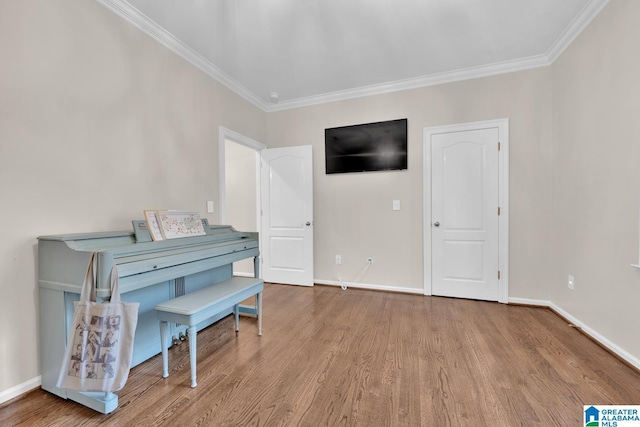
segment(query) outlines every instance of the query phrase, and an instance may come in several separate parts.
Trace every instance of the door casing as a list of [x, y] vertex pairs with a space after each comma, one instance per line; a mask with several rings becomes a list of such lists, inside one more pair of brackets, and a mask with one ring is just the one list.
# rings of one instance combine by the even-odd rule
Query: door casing
[[[220, 125], [219, 130], [219, 163], [219, 197], [217, 209], [219, 213], [219, 224], [227, 224], [226, 213], [226, 180], [225, 176], [226, 164], [226, 152], [225, 148], [227, 140], [242, 145], [255, 151], [256, 153], [255, 171], [256, 179], [255, 187], [256, 191], [255, 195], [256, 199], [256, 231], [260, 234], [261, 230], [260, 209], [261, 202], [260, 187], [260, 154], [261, 150], [265, 149], [266, 145], [252, 139]], [[260, 271], [254, 273], [260, 275]]]
[[260, 151], [266, 149], [266, 145], [220, 125], [219, 130], [219, 183], [219, 204], [218, 208], [219, 212], [220, 223], [225, 225], [226, 217], [225, 213], [226, 187], [225, 170], [226, 166], [225, 161], [225, 141], [229, 140], [247, 147], [256, 151], [256, 174], [257, 178], [256, 183], [257, 195], [256, 193], [257, 203], [256, 202], [257, 210], [256, 214], [258, 231], [260, 226], [259, 214], [260, 202]]
[[[219, 219], [221, 224], [226, 223], [226, 194], [225, 171], [225, 141], [229, 140], [236, 143], [243, 145], [256, 151], [256, 206], [257, 230], [260, 236], [260, 243], [261, 259], [263, 259], [267, 250], [264, 244], [264, 235], [262, 225], [262, 210], [263, 206], [262, 187], [262, 152], [267, 149], [266, 145], [220, 125], [219, 130], [219, 207], [218, 205]], [[311, 272], [311, 278], [304, 283], [290, 282], [292, 284], [297, 284], [309, 286], [313, 286], [313, 244], [311, 244], [311, 267], [309, 271]], [[311, 224], [310, 229], [313, 236], [312, 201], [308, 220]], [[263, 278], [264, 266], [262, 262], [260, 264], [260, 272], [254, 272]], [[311, 180], [313, 179], [312, 168], [311, 170]], [[291, 147], [292, 151], [297, 148]], [[310, 150], [312, 147], [305, 147]], [[311, 237], [311, 242], [313, 242], [313, 237]]]

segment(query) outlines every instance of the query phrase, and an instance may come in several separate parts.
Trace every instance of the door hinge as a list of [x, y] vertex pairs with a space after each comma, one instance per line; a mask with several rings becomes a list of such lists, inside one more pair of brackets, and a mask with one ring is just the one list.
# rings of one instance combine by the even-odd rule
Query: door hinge
[[501, 148], [501, 144], [499, 141], [498, 143], [498, 150], [499, 152]]
[[498, 208], [498, 216], [500, 216], [501, 212], [501, 210], [499, 206]]
[[498, 280], [500, 280], [501, 276], [501, 274], [499, 270], [498, 272]]

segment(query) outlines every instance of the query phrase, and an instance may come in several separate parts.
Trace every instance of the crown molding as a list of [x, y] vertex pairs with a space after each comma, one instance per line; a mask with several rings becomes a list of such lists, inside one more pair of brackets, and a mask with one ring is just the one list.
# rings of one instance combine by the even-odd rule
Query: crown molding
[[561, 54], [584, 30], [612, 0], [590, 0], [563, 32], [546, 54], [510, 61], [501, 62], [482, 66], [445, 72], [421, 77], [374, 85], [291, 100], [268, 105], [265, 111], [270, 112], [290, 109], [355, 98], [381, 94], [436, 85], [491, 76], [541, 67], [551, 65]]
[[536, 68], [550, 65], [546, 55], [540, 55], [527, 58], [490, 64], [482, 66], [456, 70], [425, 76], [381, 84], [366, 86], [358, 88], [328, 93], [317, 96], [313, 96], [286, 101], [275, 104], [267, 105], [266, 112], [278, 111], [350, 99], [394, 92], [461, 81]]
[[546, 55], [550, 63], [555, 62], [558, 58], [586, 28], [610, 2], [612, 0], [592, 0], [588, 3], [587, 3], [580, 13], [563, 32], [549, 50]]
[[611, 0], [591, 0], [560, 36], [546, 54], [435, 74], [328, 93], [269, 104], [232, 78], [139, 11], [124, 0], [95, 0], [109, 9], [198, 68], [265, 112], [273, 112], [314, 105], [431, 86], [503, 74], [551, 65], [605, 7], [609, 4]]
[[246, 88], [185, 44], [138, 10], [124, 0], [95, 0], [131, 24], [142, 31], [210, 76], [262, 110], [266, 110], [267, 104]]

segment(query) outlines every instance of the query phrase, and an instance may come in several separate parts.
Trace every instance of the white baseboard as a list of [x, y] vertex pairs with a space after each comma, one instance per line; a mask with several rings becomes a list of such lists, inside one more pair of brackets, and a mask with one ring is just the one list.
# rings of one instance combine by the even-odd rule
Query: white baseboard
[[[385, 291], [403, 293], [407, 293], [423, 295], [424, 291], [421, 287], [420, 289], [414, 288], [408, 288], [389, 286], [369, 284], [357, 283], [343, 282], [349, 288], [366, 289], [370, 290]], [[314, 283], [323, 285], [336, 286], [341, 286], [341, 282], [336, 281], [322, 280], [314, 280]]]
[[41, 376], [38, 376], [21, 384], [15, 386], [7, 390], [0, 391], [0, 404], [4, 403], [29, 391], [40, 386], [41, 384]]
[[509, 298], [507, 303], [510, 303], [524, 305], [538, 306], [550, 308], [551, 304], [552, 305], [551, 301], [542, 300], [538, 300], [519, 298]]
[[552, 310], [575, 326], [581, 329], [582, 332], [611, 352], [638, 370], [640, 370], [640, 359], [632, 355], [589, 326], [554, 303], [550, 301], [515, 298], [509, 298], [509, 303], [546, 307]]

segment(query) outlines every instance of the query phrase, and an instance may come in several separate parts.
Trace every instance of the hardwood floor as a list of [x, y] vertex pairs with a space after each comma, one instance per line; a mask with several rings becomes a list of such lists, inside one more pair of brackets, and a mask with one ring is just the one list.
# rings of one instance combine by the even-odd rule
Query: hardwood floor
[[583, 426], [583, 404], [640, 404], [640, 375], [546, 309], [473, 301], [317, 286], [310, 288], [266, 284], [265, 288], [263, 336], [258, 338], [254, 318], [241, 317], [240, 334], [234, 335], [232, 315], [198, 334], [198, 387], [191, 390], [187, 343], [170, 349], [170, 378], [162, 379], [160, 355], [133, 369], [126, 387], [119, 393], [120, 405], [112, 414], [106, 416], [38, 389], [0, 406], [0, 425], [34, 426], [155, 425], [212, 426]]

